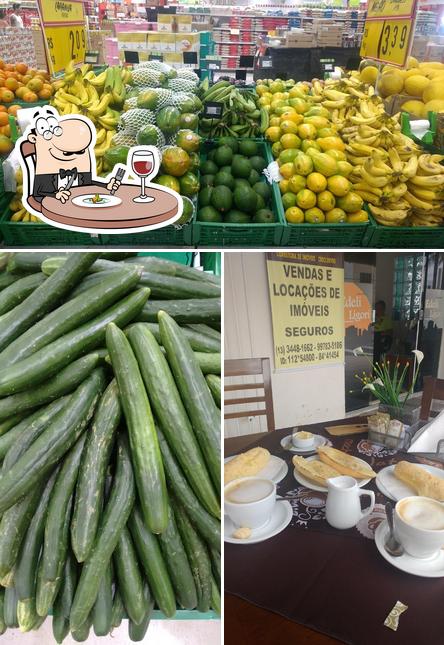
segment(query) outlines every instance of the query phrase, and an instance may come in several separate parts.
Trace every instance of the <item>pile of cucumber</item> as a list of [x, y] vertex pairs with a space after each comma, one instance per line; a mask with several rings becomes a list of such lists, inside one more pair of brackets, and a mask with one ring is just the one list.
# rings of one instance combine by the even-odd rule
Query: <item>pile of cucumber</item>
[[165, 259], [126, 253], [57, 253], [0, 253], [0, 634], [17, 626], [24, 632], [37, 629], [52, 613], [54, 639], [60, 644], [70, 632], [75, 641], [86, 641], [92, 628], [97, 636], [107, 635], [127, 617], [129, 638], [137, 642], [144, 638], [154, 607], [171, 619], [178, 609], [220, 612], [220, 362], [220, 278]]

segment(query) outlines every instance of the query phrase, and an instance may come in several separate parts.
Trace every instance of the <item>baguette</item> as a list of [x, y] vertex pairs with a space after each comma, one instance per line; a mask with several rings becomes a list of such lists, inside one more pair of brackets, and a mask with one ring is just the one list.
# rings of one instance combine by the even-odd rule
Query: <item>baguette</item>
[[359, 479], [364, 479], [376, 477], [376, 474], [369, 465], [354, 457], [334, 448], [322, 446], [317, 449], [318, 454], [321, 461], [337, 470], [339, 474], [346, 475]]
[[394, 471], [394, 475], [414, 490], [417, 495], [431, 498], [440, 501], [444, 501], [444, 479], [432, 474], [420, 466], [404, 461], [402, 461], [396, 464]]
[[270, 459], [270, 455], [269, 451], [261, 447], [256, 447], [238, 455], [224, 465], [224, 478], [226, 484], [236, 479], [244, 477], [254, 476], [260, 472], [268, 463]]
[[336, 469], [316, 459], [307, 460], [299, 456], [293, 456], [293, 464], [298, 472], [304, 477], [312, 482], [324, 487], [327, 487], [327, 479], [339, 476], [340, 474]]

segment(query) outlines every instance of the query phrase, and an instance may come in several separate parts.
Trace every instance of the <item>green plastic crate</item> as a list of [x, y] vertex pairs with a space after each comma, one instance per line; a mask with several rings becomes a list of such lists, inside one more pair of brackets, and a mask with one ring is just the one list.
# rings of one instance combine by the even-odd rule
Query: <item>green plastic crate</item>
[[[272, 183], [272, 202], [271, 209], [277, 217], [277, 221], [270, 224], [232, 224], [199, 222], [195, 214], [193, 221], [193, 242], [194, 246], [219, 247], [267, 247], [280, 245], [285, 224], [284, 214], [277, 185]], [[259, 146], [264, 159], [269, 163], [272, 159], [270, 146], [263, 140], [255, 139]], [[213, 142], [206, 142], [201, 152], [201, 161], [206, 159], [207, 152], [214, 146]]]
[[365, 241], [366, 248], [412, 248], [416, 249], [439, 248], [444, 248], [444, 227], [429, 227], [423, 226], [411, 227], [407, 226], [393, 227], [389, 227], [378, 224], [370, 213], [370, 219], [369, 234]]
[[161, 247], [165, 248], [176, 247], [192, 246], [192, 225], [191, 222], [182, 228], [176, 228], [172, 225], [150, 231], [144, 231], [139, 233], [119, 234], [100, 234], [101, 243], [106, 246], [135, 247]]
[[286, 222], [282, 238], [281, 246], [323, 248], [333, 247], [340, 248], [344, 247], [351, 248], [359, 248], [363, 246], [370, 227], [368, 222], [362, 223], [344, 223], [312, 224], [305, 223], [297, 224], [290, 224]]

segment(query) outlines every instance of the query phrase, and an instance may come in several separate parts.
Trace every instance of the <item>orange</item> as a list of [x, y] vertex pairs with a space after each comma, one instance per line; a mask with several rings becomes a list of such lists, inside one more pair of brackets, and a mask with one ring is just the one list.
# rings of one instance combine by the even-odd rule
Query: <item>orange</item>
[[4, 61], [1, 58], [0, 60], [0, 69], [4, 69], [5, 65]]
[[0, 113], [6, 113], [8, 111], [6, 107], [7, 106], [0, 105]]
[[8, 137], [4, 135], [0, 135], [0, 154], [3, 154], [8, 153], [12, 150], [13, 146], [12, 142]]
[[7, 71], [14, 71], [15, 67], [13, 64], [10, 64], [8, 63], [4, 65], [4, 69]]
[[7, 89], [2, 89], [1, 100], [5, 103], [11, 103], [14, 99], [15, 97], [13, 92]]
[[28, 67], [25, 63], [16, 63], [15, 68], [16, 66], [16, 71], [23, 75], [27, 73]]
[[10, 105], [8, 109], [8, 113], [16, 117], [17, 115], [18, 110], [22, 109], [23, 108], [19, 105]]
[[22, 82], [26, 85], [32, 78], [32, 76], [28, 74], [27, 74], [22, 77]]
[[0, 134], [10, 137], [11, 133], [10, 125], [9, 124], [1, 127], [0, 128]]
[[5, 87], [13, 92], [18, 89], [19, 85], [19, 83], [15, 78], [11, 78], [11, 77], [5, 80]]
[[2, 127], [8, 125], [9, 125], [9, 123], [8, 114], [5, 112], [0, 112], [0, 127]]
[[35, 93], [31, 91], [29, 91], [25, 93], [22, 98], [24, 102], [36, 102], [38, 99], [38, 95]]
[[30, 91], [29, 90], [26, 86], [21, 86], [16, 90], [15, 94], [17, 98], [23, 99], [23, 96]]
[[38, 98], [41, 99], [48, 99], [50, 98], [52, 94], [50, 90], [44, 88], [39, 92], [38, 93]]
[[37, 77], [32, 78], [27, 84], [27, 86], [32, 92], [36, 93], [40, 92], [43, 88], [43, 80]]

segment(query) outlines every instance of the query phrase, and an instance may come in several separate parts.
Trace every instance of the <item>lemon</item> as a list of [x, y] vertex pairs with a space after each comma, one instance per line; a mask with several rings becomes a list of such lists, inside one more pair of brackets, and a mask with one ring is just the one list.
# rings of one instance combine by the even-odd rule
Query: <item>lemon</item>
[[338, 208], [334, 208], [326, 212], [326, 222], [331, 223], [341, 223], [347, 221], [348, 218], [347, 218], [346, 214], [342, 209]]
[[304, 222], [304, 211], [297, 207], [290, 207], [292, 208], [288, 208], [285, 212], [285, 215], [287, 222], [295, 224], [302, 223]]
[[311, 191], [312, 190], [306, 189], [302, 189], [296, 194], [297, 200], [297, 205], [304, 210], [313, 208], [316, 204], [316, 194]]
[[274, 127], [279, 127], [280, 125], [280, 121], [281, 121], [280, 117], [276, 116], [274, 116], [270, 118], [269, 122], [269, 126]]
[[298, 125], [292, 121], [288, 119], [283, 119], [285, 120], [281, 120], [280, 125], [281, 132], [284, 134], [290, 133], [291, 134], [296, 134], [298, 130]]
[[321, 223], [325, 222], [325, 216], [323, 212], [319, 208], [315, 207], [311, 208], [310, 208], [305, 211], [305, 221], [308, 223], [312, 223], [314, 224]]
[[311, 172], [307, 177], [307, 187], [315, 193], [319, 193], [326, 190], [327, 186], [327, 179], [321, 174], [317, 172]]
[[279, 140], [281, 136], [281, 132], [280, 128], [276, 126], [273, 126], [266, 129], [265, 133], [265, 137], [270, 141], [274, 143], [278, 141], [280, 141]]
[[279, 182], [279, 187], [281, 194], [282, 195], [283, 195], [288, 192], [289, 188], [289, 180], [283, 179]]
[[324, 211], [329, 211], [332, 209], [334, 209], [336, 201], [335, 198], [331, 192], [327, 190], [320, 192], [317, 196], [317, 206]]
[[280, 167], [279, 171], [281, 175], [284, 179], [289, 179], [294, 175], [295, 171], [293, 163], [289, 162], [290, 163], [286, 163], [281, 166]]
[[294, 175], [289, 179], [288, 184], [288, 190], [292, 192], [293, 193], [297, 194], [298, 192], [306, 187], [306, 179], [304, 176], [298, 175]]
[[282, 203], [285, 211], [292, 207], [295, 207], [297, 203], [296, 198], [296, 194], [295, 194], [291, 192], [286, 192], [282, 197]]
[[289, 149], [284, 149], [280, 154], [278, 160], [281, 164], [290, 163], [288, 162], [293, 162], [295, 158], [299, 153], [300, 155], [300, 150], [295, 148], [291, 148]]
[[280, 142], [284, 150], [285, 149], [297, 149], [300, 147], [301, 141], [299, 137], [295, 134], [287, 133], [280, 138]]
[[[350, 223], [358, 223], [367, 222], [368, 220], [368, 214], [365, 210], [361, 209], [361, 210], [351, 213], [348, 214], [346, 220]], [[341, 210], [339, 209], [334, 209], [337, 210]]]
[[351, 184], [347, 178], [341, 175], [333, 175], [328, 178], [328, 190], [334, 195], [338, 197], [343, 197], [349, 192], [351, 188]]
[[272, 146], [272, 153], [275, 158], [279, 157], [279, 156], [283, 149], [281, 144], [278, 140], [278, 142], [275, 142]]

